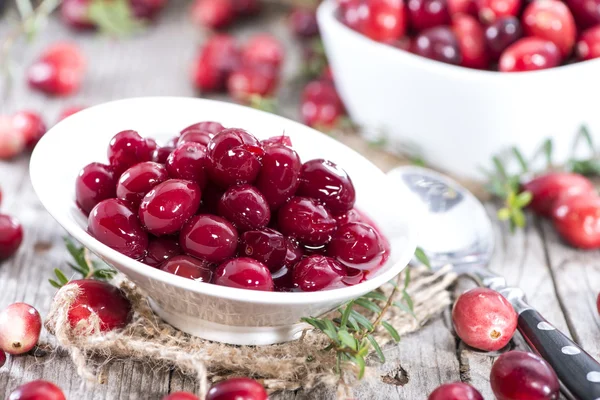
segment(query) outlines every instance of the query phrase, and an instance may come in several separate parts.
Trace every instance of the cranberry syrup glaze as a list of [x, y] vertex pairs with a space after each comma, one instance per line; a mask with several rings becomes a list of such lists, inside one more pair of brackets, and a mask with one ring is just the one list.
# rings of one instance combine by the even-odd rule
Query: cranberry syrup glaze
[[127, 130], [116, 134], [108, 145], [108, 164], [92, 163], [83, 168], [76, 179], [76, 204], [88, 218], [88, 232], [99, 241], [127, 256], [154, 268], [192, 280], [237, 288], [266, 291], [317, 291], [351, 286], [364, 281], [388, 259], [389, 243], [370, 219], [354, 208], [356, 193], [351, 179], [344, 170], [331, 161], [318, 159], [302, 163], [288, 136], [274, 137], [261, 141], [243, 129], [225, 128], [219, 123], [206, 121], [189, 126], [161, 147], [153, 139], [143, 138], [135, 131]]

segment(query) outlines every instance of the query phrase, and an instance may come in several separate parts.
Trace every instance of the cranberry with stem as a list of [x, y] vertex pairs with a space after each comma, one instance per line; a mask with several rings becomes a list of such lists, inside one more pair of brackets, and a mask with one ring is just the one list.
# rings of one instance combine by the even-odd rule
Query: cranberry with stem
[[0, 262], [13, 256], [19, 248], [23, 239], [23, 228], [19, 221], [15, 218], [5, 214], [0, 214]]
[[428, 400], [484, 400], [482, 395], [473, 386], [460, 382], [456, 382], [452, 383], [447, 383], [442, 385], [437, 388], [429, 395]]
[[0, 312], [0, 350], [12, 355], [17, 355], [26, 353], [32, 350], [38, 343], [42, 325], [42, 321], [39, 313], [35, 308], [28, 304], [24, 303], [13, 303]]
[[248, 378], [232, 378], [217, 383], [213, 385], [207, 394], [206, 400], [229, 400], [233, 399], [248, 400], [268, 400], [268, 396], [266, 391], [262, 385], [256, 381]]
[[126, 170], [120, 177], [116, 189], [116, 194], [119, 199], [131, 203], [135, 208], [139, 205], [143, 197], [153, 188], [160, 183], [164, 182], [168, 177], [167, 170], [164, 165], [155, 162], [147, 161], [135, 165]]
[[265, 153], [262, 159], [262, 167], [255, 184], [258, 189], [264, 196], [272, 209], [277, 209], [291, 198], [295, 193], [300, 183], [300, 177], [302, 165], [298, 154], [291, 148], [283, 144], [272, 144], [265, 147]]
[[202, 190], [207, 184], [206, 169], [208, 165], [208, 160], [205, 146], [199, 143], [190, 142], [179, 144], [177, 148], [171, 152], [166, 161], [166, 168], [168, 173], [171, 178], [188, 180], [197, 183]]
[[334, 163], [330, 161], [322, 159], [315, 159], [304, 163], [301, 170], [300, 180], [300, 184], [297, 191], [297, 195], [311, 198], [317, 200], [326, 206], [329, 211], [336, 215], [342, 214], [348, 211], [354, 206], [356, 194], [354, 186], [350, 177], [345, 171]]
[[36, 380], [23, 384], [11, 392], [7, 400], [67, 400], [60, 388], [53, 383], [43, 380]]
[[24, 137], [25, 141], [25, 145], [28, 150], [32, 150], [41, 138], [46, 132], [46, 126], [39, 114], [32, 111], [24, 110], [18, 112], [13, 115], [13, 125]]
[[574, 196], [568, 196], [560, 199], [555, 203], [555, 207], [552, 214], [554, 227], [557, 232], [566, 242], [575, 247], [583, 249], [596, 249], [600, 248], [600, 197], [594, 193], [587, 193]]
[[370, 270], [375, 268], [381, 264], [385, 253], [385, 249], [377, 231], [369, 225], [362, 223], [348, 223], [338, 228], [328, 246], [327, 254], [346, 266], [361, 270]]
[[246, 257], [241, 257], [226, 261], [216, 268], [214, 276], [213, 283], [218, 285], [244, 289], [264, 291], [273, 291], [274, 286], [271, 274], [269, 270], [265, 265], [254, 259]]
[[554, 67], [559, 65], [561, 61], [561, 54], [557, 46], [551, 41], [533, 37], [525, 37], [517, 41], [505, 49], [500, 58], [499, 63], [499, 70], [503, 72], [518, 72], [540, 70]]
[[107, 154], [110, 164], [119, 175], [129, 168], [141, 162], [152, 160], [152, 155], [155, 149], [150, 143], [142, 138], [136, 131], [130, 130], [126, 130], [116, 134], [110, 141]]
[[524, 184], [523, 189], [531, 193], [532, 199], [529, 206], [536, 214], [548, 217], [552, 215], [556, 203], [560, 198], [565, 199], [571, 196], [576, 196], [584, 194], [592, 194], [596, 193], [595, 188], [591, 181], [583, 175], [573, 173], [561, 172], [551, 172], [534, 178]]
[[407, 5], [407, 9], [411, 25], [413, 29], [420, 31], [440, 26], [447, 25], [450, 23], [450, 15], [448, 9], [448, 5], [446, 0], [408, 0]]
[[337, 227], [336, 221], [325, 207], [318, 203], [316, 200], [302, 197], [294, 197], [279, 210], [278, 217], [279, 228], [283, 234], [294, 237], [302, 243], [311, 246], [322, 246], [330, 241]]
[[148, 265], [154, 267], [158, 267], [169, 259], [182, 253], [181, 248], [176, 238], [167, 236], [165, 237], [151, 238], [148, 246], [147, 253], [143, 262]]
[[493, 60], [498, 60], [500, 56], [506, 48], [515, 42], [523, 36], [521, 24], [518, 18], [514, 17], [503, 17], [498, 19], [486, 27], [485, 31], [485, 35], [488, 52]]
[[523, 12], [522, 19], [525, 32], [528, 36], [533, 36], [551, 41], [558, 47], [561, 52], [563, 57], [568, 57], [574, 47], [577, 32], [577, 28], [572, 14], [568, 7], [562, 2], [558, 0], [547, 0], [543, 1], [535, 1], [529, 4]]
[[209, 262], [186, 255], [177, 255], [164, 262], [160, 267], [160, 269], [169, 273], [189, 279], [201, 282], [211, 282], [212, 272]]
[[284, 264], [288, 250], [286, 241], [283, 235], [275, 230], [270, 228], [266, 228], [262, 230], [251, 230], [243, 233], [240, 237], [239, 254], [243, 256], [253, 258], [267, 266], [271, 272], [275, 272], [281, 269]]
[[236, 251], [238, 240], [238, 233], [234, 226], [229, 222], [223, 218], [213, 215], [201, 214], [193, 217], [182, 227], [180, 234], [180, 244], [185, 253], [208, 261], [214, 263], [220, 262], [233, 256]]
[[583, 32], [581, 36], [576, 45], [576, 51], [577, 57], [581, 60], [589, 60], [597, 58], [600, 58], [600, 24]]
[[412, 52], [418, 55], [438, 61], [456, 65], [462, 64], [462, 57], [457, 37], [450, 28], [440, 26], [422, 31], [415, 39], [412, 45]]
[[307, 292], [318, 291], [328, 289], [332, 289], [345, 286], [342, 281], [347, 275], [347, 268], [332, 258], [320, 255], [312, 255], [302, 260], [295, 265], [293, 273], [294, 284], [301, 290]]

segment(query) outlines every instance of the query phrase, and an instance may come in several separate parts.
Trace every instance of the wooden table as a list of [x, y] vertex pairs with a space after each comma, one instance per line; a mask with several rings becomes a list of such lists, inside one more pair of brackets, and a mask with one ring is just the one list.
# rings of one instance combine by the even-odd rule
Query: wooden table
[[[189, 65], [205, 34], [192, 26], [187, 17], [185, 7], [172, 3], [161, 16], [158, 24], [141, 35], [121, 41], [93, 34], [73, 34], [53, 18], [35, 43], [27, 45], [19, 43], [14, 54], [16, 68], [13, 89], [8, 98], [0, 101], [0, 114], [27, 108], [40, 110], [49, 123], [53, 123], [61, 109], [68, 105], [91, 105], [119, 98], [158, 95], [195, 96], [189, 80]], [[530, 302], [555, 324], [596, 357], [600, 357], [599, 320], [595, 302], [600, 283], [600, 253], [576, 251], [562, 244], [548, 223], [529, 217], [528, 229], [511, 236], [504, 225], [496, 224], [495, 231], [497, 247], [491, 269], [506, 275], [510, 284], [518, 285], [526, 292]], [[362, 385], [355, 390], [358, 399], [422, 399], [441, 383], [461, 380], [472, 383], [488, 400], [493, 398], [488, 382], [490, 368], [497, 354], [480, 353], [467, 348], [453, 335], [448, 310], [424, 326], [419, 332], [405, 336], [398, 345], [386, 349], [388, 362], [381, 367], [382, 381]], [[63, 230], [46, 212], [36, 198], [28, 178], [27, 157], [10, 162], [0, 162], [0, 185], [5, 193], [1, 211], [17, 216], [25, 226], [25, 240], [18, 254], [0, 266], [0, 309], [17, 300], [35, 305], [44, 316], [55, 291], [47, 282], [54, 267], [64, 267], [67, 256], [62, 243]], [[0, 371], [0, 399], [21, 383], [36, 379], [46, 379], [56, 382], [70, 399], [158, 399], [171, 391], [194, 390], [194, 382], [174, 371], [158, 370], [127, 360], [108, 363], [102, 384], [83, 388], [67, 354], [40, 351], [35, 355], [12, 358]], [[24, 69], [44, 46], [56, 40], [69, 38], [78, 41], [89, 60], [89, 72], [82, 90], [75, 96], [64, 99], [51, 99], [27, 89], [23, 75]], [[267, 30], [283, 40], [288, 48], [285, 76], [288, 83], [299, 73], [300, 52], [298, 45], [290, 38], [282, 12], [272, 7], [257, 21], [250, 21], [234, 28], [235, 35], [246, 37], [252, 33]], [[299, 84], [286, 83], [280, 93], [281, 114], [297, 118]], [[386, 170], [401, 161], [373, 149], [353, 136], [343, 139], [364, 153]], [[334, 391], [329, 388], [318, 388], [309, 392], [301, 391], [275, 394], [273, 399], [334, 399]], [[6, 35], [11, 25], [6, 15], [0, 23], [0, 39]], [[73, 149], [56, 149], [66, 158]], [[496, 207], [488, 203], [489, 215], [494, 216]], [[51, 342], [52, 338], [45, 332], [42, 340]], [[522, 346], [522, 340], [517, 336], [515, 345]]]

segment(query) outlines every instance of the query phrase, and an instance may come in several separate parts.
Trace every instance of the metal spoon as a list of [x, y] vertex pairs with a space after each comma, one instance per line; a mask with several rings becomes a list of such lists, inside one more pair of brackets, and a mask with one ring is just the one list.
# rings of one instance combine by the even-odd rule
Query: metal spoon
[[436, 269], [448, 264], [452, 265], [455, 272], [459, 274], [467, 274], [475, 278], [481, 285], [498, 291], [511, 303], [518, 314], [518, 329], [533, 350], [542, 356], [554, 369], [567, 395], [574, 399], [589, 400], [600, 400], [600, 364], [590, 355], [547, 321], [531, 306], [527, 303], [524, 292], [518, 288], [508, 286], [504, 277], [498, 275], [487, 269], [493, 253], [494, 239], [491, 222], [483, 206], [470, 192], [448, 177], [424, 168], [411, 166], [395, 168], [388, 175], [392, 182], [403, 186], [408, 197], [407, 201], [413, 203], [423, 211], [419, 217], [420, 234], [419, 241], [421, 247], [429, 258], [432, 268]]

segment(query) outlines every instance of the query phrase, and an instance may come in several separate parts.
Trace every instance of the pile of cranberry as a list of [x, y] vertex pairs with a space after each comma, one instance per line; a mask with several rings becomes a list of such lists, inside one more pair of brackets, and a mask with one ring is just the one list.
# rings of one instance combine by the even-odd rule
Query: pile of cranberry
[[349, 27], [377, 41], [385, 43], [427, 58], [464, 67], [512, 72], [539, 70], [558, 66], [562, 64], [592, 59], [600, 57], [600, 2], [596, 0], [538, 0], [529, 2], [518, 0], [339, 0], [339, 18]]
[[82, 169], [76, 181], [76, 203], [88, 215], [88, 232], [104, 244], [147, 265], [190, 279], [238, 288], [268, 291], [315, 291], [354, 285], [366, 279], [369, 273], [384, 263], [389, 253], [388, 244], [371, 222], [354, 208], [355, 188], [347, 173], [329, 160], [317, 159], [302, 163], [286, 135], [261, 141], [242, 129], [224, 127], [217, 122], [200, 122], [186, 128], [166, 145], [159, 148], [153, 139], [144, 139], [132, 130], [120, 132], [111, 140], [108, 149], [109, 165], [92, 163]]

